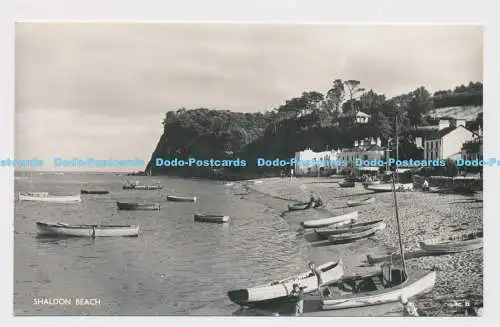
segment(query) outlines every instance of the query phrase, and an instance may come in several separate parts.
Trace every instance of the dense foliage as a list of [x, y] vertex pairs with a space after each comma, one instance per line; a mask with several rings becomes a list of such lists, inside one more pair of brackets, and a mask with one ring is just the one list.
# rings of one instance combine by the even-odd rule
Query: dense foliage
[[[303, 92], [301, 96], [288, 100], [281, 106], [265, 113], [245, 113], [222, 110], [211, 110], [202, 108], [190, 110], [184, 108], [167, 112], [163, 122], [164, 132], [159, 141], [146, 170], [151, 170], [153, 174], [179, 174], [191, 176], [211, 176], [223, 170], [207, 168], [189, 168], [155, 167], [155, 157], [167, 158], [230, 159], [238, 158], [247, 160], [247, 167], [225, 169], [223, 173], [232, 175], [260, 173], [277, 169], [264, 169], [255, 167], [255, 159], [259, 157], [272, 158], [292, 158], [294, 153], [308, 147], [320, 152], [325, 149], [351, 147], [355, 139], [363, 137], [380, 137], [384, 145], [397, 146], [393, 140], [396, 134], [396, 120], [398, 128], [400, 158], [417, 158], [423, 156], [413, 144], [411, 131], [413, 127], [436, 123], [427, 114], [432, 109], [451, 106], [474, 105], [482, 105], [482, 82], [472, 83], [467, 86], [461, 85], [452, 90], [437, 91], [432, 95], [422, 86], [408, 93], [387, 99], [385, 95], [362, 88], [360, 81], [335, 79], [325, 95], [316, 91]], [[354, 116], [360, 110], [372, 116], [367, 124], [356, 124]], [[482, 115], [476, 119], [482, 125]]]

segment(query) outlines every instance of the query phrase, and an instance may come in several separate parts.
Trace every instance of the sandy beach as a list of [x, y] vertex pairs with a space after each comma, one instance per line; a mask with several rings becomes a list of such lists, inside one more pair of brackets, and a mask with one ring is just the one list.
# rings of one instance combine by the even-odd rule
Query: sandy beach
[[[379, 264], [371, 265], [367, 262], [366, 255], [380, 256], [399, 251], [395, 214], [392, 193], [372, 193], [365, 190], [360, 183], [354, 188], [340, 188], [334, 178], [268, 178], [239, 183], [233, 187], [242, 189], [244, 197], [266, 204], [274, 209], [283, 211], [282, 216], [298, 234], [302, 233], [304, 241], [310, 245], [310, 260], [320, 263], [341, 258], [344, 263], [345, 274], [370, 272], [379, 269]], [[473, 198], [460, 195], [425, 193], [418, 191], [412, 192], [398, 192], [397, 197], [408, 273], [418, 270], [434, 270], [438, 271], [436, 284], [434, 290], [414, 300], [421, 315], [440, 316], [452, 315], [457, 310], [446, 307], [450, 302], [468, 300], [474, 305], [483, 306], [483, 249], [441, 256], [411, 257], [419, 247], [418, 242], [437, 237], [444, 237], [482, 228], [483, 214], [482, 197], [482, 191]], [[316, 246], [317, 240], [311, 232], [302, 232], [299, 225], [301, 221], [323, 218], [347, 213], [358, 210], [360, 222], [383, 219], [388, 227], [371, 238], [344, 245]], [[401, 315], [402, 308], [399, 303], [344, 312], [340, 315]], [[302, 211], [288, 212], [286, 206], [294, 201], [307, 201], [312, 191], [315, 196], [320, 196], [325, 204], [323, 208]], [[365, 198], [369, 195], [375, 197], [375, 203], [352, 208], [346, 206], [346, 201]], [[314, 316], [331, 316], [340, 314], [333, 311], [309, 313]], [[304, 315], [310, 315], [305, 310]]]

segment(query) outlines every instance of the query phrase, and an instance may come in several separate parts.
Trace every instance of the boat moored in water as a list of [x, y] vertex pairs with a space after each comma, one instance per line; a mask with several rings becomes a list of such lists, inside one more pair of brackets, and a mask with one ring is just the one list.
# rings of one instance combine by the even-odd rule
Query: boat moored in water
[[19, 193], [18, 197], [20, 201], [32, 201], [45, 202], [58, 203], [62, 203], [81, 202], [81, 198], [79, 194], [78, 195], [60, 196], [50, 195], [46, 192], [32, 192], [30, 196], [30, 193], [22, 194], [24, 193]]
[[78, 237], [129, 237], [138, 236], [140, 227], [136, 225], [73, 225], [62, 223], [52, 223], [36, 222], [37, 229], [39, 230], [39, 235], [46, 236]]
[[117, 206], [119, 210], [160, 210], [160, 204], [158, 203], [141, 203], [121, 202], [117, 202]]
[[168, 195], [167, 197], [167, 201], [176, 202], [195, 202], [197, 201], [197, 197], [196, 196], [192, 197], [184, 196], [178, 196]]
[[194, 221], [200, 222], [219, 223], [226, 223], [230, 221], [230, 216], [225, 215], [221, 215], [204, 213], [194, 214]]

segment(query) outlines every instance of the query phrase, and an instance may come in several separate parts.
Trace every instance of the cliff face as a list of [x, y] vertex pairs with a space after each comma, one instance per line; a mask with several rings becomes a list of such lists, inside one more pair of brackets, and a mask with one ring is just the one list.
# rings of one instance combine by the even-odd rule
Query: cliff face
[[[396, 117], [399, 122], [399, 132], [404, 136], [414, 125], [432, 125], [432, 116], [441, 113], [451, 114], [448, 110], [450, 106], [458, 106], [462, 116], [475, 120], [475, 124], [482, 124], [482, 83], [471, 83], [467, 86], [459, 86], [452, 90], [438, 91], [432, 96], [422, 87], [403, 95], [388, 99], [382, 94], [376, 94], [372, 90], [362, 94], [359, 100], [354, 100], [357, 108], [370, 115], [371, 119], [365, 124], [355, 124], [350, 117], [335, 110], [328, 104], [334, 100], [329, 98], [333, 93], [323, 99], [323, 95], [317, 92], [304, 92], [301, 97], [291, 99], [274, 111], [263, 113], [245, 113], [201, 108], [190, 110], [182, 109], [167, 112], [162, 123], [164, 130], [148, 163], [145, 172], [154, 175], [169, 175], [232, 179], [276, 175], [290, 167], [256, 167], [256, 158], [274, 159], [278, 158], [286, 160], [294, 156], [295, 152], [310, 148], [315, 151], [322, 151], [326, 149], [351, 147], [354, 141], [366, 137], [380, 137], [384, 144], [394, 134]], [[176, 159], [184, 162], [191, 158], [199, 160], [245, 160], [247, 165], [224, 168], [209, 165], [180, 165], [157, 166], [157, 158], [169, 160]], [[399, 146], [400, 159], [418, 159], [411, 138], [402, 137]], [[402, 111], [398, 103], [406, 103]]]

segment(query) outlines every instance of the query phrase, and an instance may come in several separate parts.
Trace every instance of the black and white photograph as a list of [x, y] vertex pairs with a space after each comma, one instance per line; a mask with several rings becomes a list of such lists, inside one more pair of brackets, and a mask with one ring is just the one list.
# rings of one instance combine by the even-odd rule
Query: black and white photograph
[[500, 166], [500, 159], [483, 156], [483, 26], [466, 24], [365, 24], [155, 22], [22, 22], [15, 24], [15, 158], [1, 158], [3, 166], [14, 166], [14, 259], [13, 304], [15, 316], [290, 316], [309, 317], [349, 316], [444, 317], [481, 316], [483, 312], [483, 167]]

